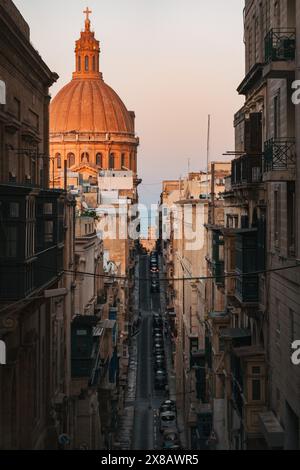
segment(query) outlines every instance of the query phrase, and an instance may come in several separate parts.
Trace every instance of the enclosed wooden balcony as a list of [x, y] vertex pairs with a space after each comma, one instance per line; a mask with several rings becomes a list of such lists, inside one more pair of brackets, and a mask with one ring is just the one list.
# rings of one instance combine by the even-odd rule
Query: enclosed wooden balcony
[[243, 304], [254, 304], [258, 303], [259, 297], [259, 279], [258, 274], [256, 274], [258, 267], [258, 248], [257, 229], [245, 229], [237, 232], [236, 237], [236, 272], [237, 276], [236, 281], [236, 288], [235, 297]]
[[236, 189], [240, 187], [245, 187], [260, 184], [262, 181], [262, 155], [261, 154], [257, 155], [244, 155], [232, 161], [232, 170], [231, 185], [232, 189]]
[[50, 285], [58, 280], [63, 271], [64, 237], [64, 199], [60, 191], [42, 190], [36, 188], [13, 185], [0, 185], [0, 296], [2, 300], [9, 301], [19, 300], [31, 295], [35, 292]]

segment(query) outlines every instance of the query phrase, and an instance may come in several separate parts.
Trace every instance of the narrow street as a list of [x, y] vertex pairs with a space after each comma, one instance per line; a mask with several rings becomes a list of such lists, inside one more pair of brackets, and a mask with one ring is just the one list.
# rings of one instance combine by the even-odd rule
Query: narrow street
[[158, 409], [162, 401], [167, 398], [165, 392], [156, 391], [154, 385], [152, 355], [152, 333], [153, 313], [160, 312], [160, 297], [159, 293], [150, 293], [149, 261], [148, 256], [144, 255], [140, 257], [140, 306], [141, 318], [140, 331], [137, 342], [138, 348], [138, 366], [137, 379], [136, 400], [133, 439], [133, 444], [132, 448], [135, 450], [153, 450], [159, 446], [159, 430], [157, 424]]

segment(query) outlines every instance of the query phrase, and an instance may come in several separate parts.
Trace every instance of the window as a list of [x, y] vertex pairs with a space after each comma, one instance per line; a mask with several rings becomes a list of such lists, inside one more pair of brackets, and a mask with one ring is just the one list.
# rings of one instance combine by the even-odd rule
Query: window
[[52, 243], [53, 241], [53, 221], [45, 221], [44, 224], [44, 239], [45, 243]]
[[85, 70], [86, 72], [89, 71], [89, 57], [87, 56], [85, 56]]
[[296, 228], [295, 224], [296, 216], [295, 191], [295, 182], [288, 182], [287, 185], [287, 227], [288, 235], [287, 239], [288, 245], [288, 256], [295, 256], [295, 240]]
[[19, 99], [15, 98], [14, 97], [13, 106], [13, 110], [15, 118], [20, 121], [21, 117], [21, 103]]
[[122, 168], [125, 167], [126, 161], [126, 157], [124, 153], [121, 155], [121, 164]]
[[6, 237], [7, 235], [6, 242], [6, 250], [5, 257], [10, 258], [16, 258], [17, 256], [18, 237], [17, 234], [17, 227], [13, 226], [8, 226], [6, 230]]
[[295, 334], [295, 312], [291, 309], [289, 309], [290, 327], [290, 341], [291, 345], [296, 339]]
[[281, 332], [281, 304], [279, 300], [277, 298], [276, 300], [276, 323], [275, 338], [275, 342], [277, 347], [280, 348]]
[[280, 115], [280, 89], [275, 97], [274, 96], [273, 104], [274, 112], [273, 110], [274, 124], [274, 138], [276, 139], [280, 137], [280, 120], [281, 122]]
[[109, 162], [109, 169], [114, 169], [115, 165], [115, 156], [113, 152], [111, 155], [110, 153]]
[[261, 399], [261, 380], [259, 379], [253, 379], [252, 382], [252, 400], [255, 401], [260, 401]]
[[96, 158], [96, 165], [102, 167], [103, 167], [103, 157], [101, 153], [97, 153]]
[[44, 215], [52, 215], [53, 213], [53, 204], [51, 203], [45, 203], [44, 206]]
[[274, 193], [274, 236], [275, 248], [279, 249], [280, 231], [280, 198], [279, 191], [277, 188]]
[[81, 69], [81, 56], [79, 56], [78, 59], [78, 70], [80, 73]]
[[58, 153], [57, 155], [56, 153], [57, 168], [60, 169], [61, 169], [62, 165], [61, 159], [61, 155]]
[[67, 156], [67, 162], [68, 168], [69, 168], [75, 165], [75, 155], [73, 153], [69, 153]]
[[81, 158], [81, 162], [84, 163], [88, 163], [89, 161], [89, 154], [87, 152], [83, 152], [85, 153], [82, 153]]
[[13, 202], [11, 202], [9, 206], [9, 214], [11, 218], [19, 218], [20, 207], [19, 203]]

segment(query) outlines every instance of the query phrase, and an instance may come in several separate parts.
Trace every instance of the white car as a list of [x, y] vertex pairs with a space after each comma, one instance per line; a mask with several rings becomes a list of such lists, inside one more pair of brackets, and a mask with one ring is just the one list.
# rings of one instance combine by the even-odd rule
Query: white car
[[171, 411], [167, 411], [167, 412], [162, 413], [160, 417], [160, 432], [163, 432], [168, 429], [174, 429], [174, 427], [176, 427], [177, 420], [176, 413], [175, 413]]

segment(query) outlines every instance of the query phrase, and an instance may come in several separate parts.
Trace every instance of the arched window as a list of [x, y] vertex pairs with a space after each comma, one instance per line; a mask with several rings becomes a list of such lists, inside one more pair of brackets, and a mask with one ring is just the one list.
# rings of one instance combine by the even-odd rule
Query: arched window
[[83, 152], [85, 153], [82, 153], [81, 158], [81, 162], [84, 163], [88, 163], [89, 161], [89, 154], [87, 152]]
[[93, 71], [96, 71], [96, 58], [97, 57], [93, 56]]
[[61, 154], [57, 153], [55, 157], [57, 162], [57, 168], [60, 169], [61, 169], [62, 165], [61, 156]]
[[109, 159], [109, 169], [114, 169], [115, 165], [115, 157], [114, 153], [111, 153]]
[[79, 56], [78, 59], [78, 70], [80, 73], [81, 69], [81, 56]]
[[69, 168], [75, 165], [75, 155], [73, 153], [69, 153], [67, 157], [67, 162], [68, 168]]
[[87, 56], [85, 56], [85, 71], [89, 71], [89, 57]]
[[121, 164], [122, 170], [126, 165], [126, 156], [123, 152], [121, 156]]
[[97, 153], [96, 156], [96, 165], [102, 167], [103, 167], [103, 157], [101, 153]]

